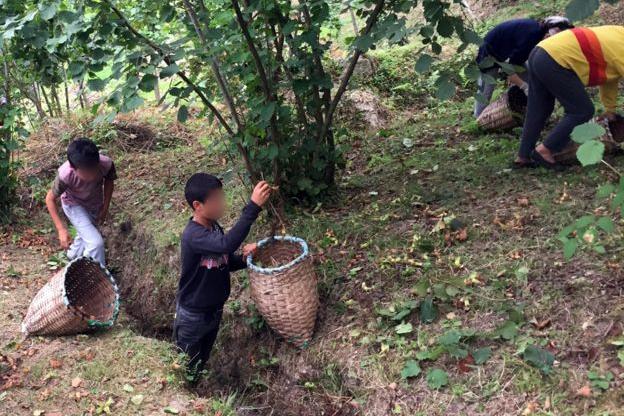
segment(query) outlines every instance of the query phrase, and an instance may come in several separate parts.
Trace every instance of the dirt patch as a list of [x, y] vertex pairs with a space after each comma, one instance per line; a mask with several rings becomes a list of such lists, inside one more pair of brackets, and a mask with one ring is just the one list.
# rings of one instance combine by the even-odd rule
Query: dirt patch
[[379, 129], [387, 124], [389, 116], [389, 111], [383, 104], [377, 94], [367, 90], [353, 90], [347, 92], [341, 102], [339, 109], [340, 116], [342, 120], [350, 121], [356, 124], [364, 124], [367, 129]]

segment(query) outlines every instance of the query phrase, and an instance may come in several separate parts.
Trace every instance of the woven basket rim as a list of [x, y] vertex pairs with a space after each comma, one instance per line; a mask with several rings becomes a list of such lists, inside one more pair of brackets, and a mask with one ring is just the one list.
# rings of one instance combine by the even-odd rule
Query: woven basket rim
[[[97, 265], [103, 272], [112, 285], [115, 295], [114, 310], [110, 320], [106, 321], [100, 321], [96, 319], [86, 319], [89, 327], [96, 328], [104, 328], [111, 327], [116, 320], [119, 313], [120, 301], [119, 289], [114, 278], [111, 274], [108, 269], [103, 266], [95, 259], [89, 256], [83, 256], [72, 260], [66, 265], [63, 271], [63, 281], [65, 281], [67, 271], [69, 270], [71, 265], [77, 262], [86, 260]], [[70, 304], [68, 296], [67, 296], [65, 284], [63, 284], [62, 293], [62, 299], [64, 304], [68, 307], [75, 307]]]
[[309, 249], [306, 241], [298, 237], [290, 236], [276, 236], [272, 237], [268, 237], [258, 242], [258, 249], [276, 240], [294, 243], [299, 245], [302, 250], [302, 254], [287, 264], [276, 267], [263, 268], [254, 264], [253, 259], [253, 254], [249, 254], [247, 258], [247, 265], [250, 270], [260, 274], [274, 274], [282, 272], [293, 267], [304, 260], [309, 256]]

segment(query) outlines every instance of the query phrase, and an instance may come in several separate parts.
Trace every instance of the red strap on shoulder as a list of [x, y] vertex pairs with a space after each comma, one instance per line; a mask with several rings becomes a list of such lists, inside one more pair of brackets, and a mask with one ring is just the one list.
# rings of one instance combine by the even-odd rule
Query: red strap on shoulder
[[607, 64], [605, 60], [600, 42], [595, 33], [591, 29], [585, 28], [574, 28], [572, 31], [580, 45], [581, 49], [589, 64], [589, 75], [588, 86], [595, 86], [604, 84], [607, 79], [606, 72]]

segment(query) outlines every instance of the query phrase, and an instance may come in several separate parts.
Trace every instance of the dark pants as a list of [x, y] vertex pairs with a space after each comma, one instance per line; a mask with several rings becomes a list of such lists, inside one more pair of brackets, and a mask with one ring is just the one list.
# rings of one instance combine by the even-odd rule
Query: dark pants
[[187, 368], [190, 382], [195, 383], [199, 380], [205, 364], [209, 357], [217, 336], [221, 320], [223, 310], [223, 306], [218, 307], [208, 312], [197, 313], [186, 310], [181, 306], [177, 304], [176, 311], [176, 317], [174, 323], [174, 337], [176, 345], [180, 350], [188, 355], [188, 359]]
[[555, 152], [561, 151], [570, 142], [570, 135], [575, 127], [591, 120], [594, 114], [594, 106], [582, 82], [574, 71], [563, 68], [543, 49], [536, 47], [529, 57], [529, 88], [528, 107], [521, 140], [519, 156], [523, 158], [529, 158], [534, 150], [541, 133], [554, 110], [555, 99], [561, 103], [565, 111], [565, 115], [551, 132], [543, 143], [550, 151]]

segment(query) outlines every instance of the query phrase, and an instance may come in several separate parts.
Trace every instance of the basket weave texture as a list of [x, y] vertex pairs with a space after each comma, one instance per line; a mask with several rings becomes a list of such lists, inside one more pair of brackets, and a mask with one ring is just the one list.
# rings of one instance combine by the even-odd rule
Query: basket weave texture
[[317, 278], [306, 242], [300, 238], [286, 236], [265, 239], [259, 242], [257, 251], [252, 255], [248, 256], [247, 261], [250, 277], [251, 297], [259, 311], [273, 330], [290, 342], [298, 346], [303, 346], [308, 343], [312, 336], [319, 304], [317, 285]]
[[493, 102], [485, 108], [477, 120], [478, 126], [482, 129], [487, 131], [502, 130], [510, 129], [521, 125], [523, 121], [526, 112], [527, 100], [526, 96], [522, 90], [517, 86], [513, 86], [506, 91], [499, 99]]
[[[606, 128], [606, 133], [598, 139], [605, 145], [605, 150], [604, 152], [606, 155], [615, 153], [618, 150], [622, 148], [622, 144], [624, 141], [624, 137], [622, 137], [621, 132], [624, 127], [624, 120], [620, 119], [611, 123], [603, 119], [596, 118], [592, 121]], [[560, 152], [553, 154], [553, 156], [556, 162], [562, 164], [578, 164], [577, 151], [580, 146], [579, 144], [571, 140], [567, 146]]]
[[65, 335], [74, 334], [101, 328], [108, 328], [114, 324], [119, 310], [119, 293], [116, 283], [108, 271], [92, 258], [82, 257], [72, 261], [63, 269], [58, 272], [35, 296], [30, 305], [22, 324], [22, 331], [27, 335]]

